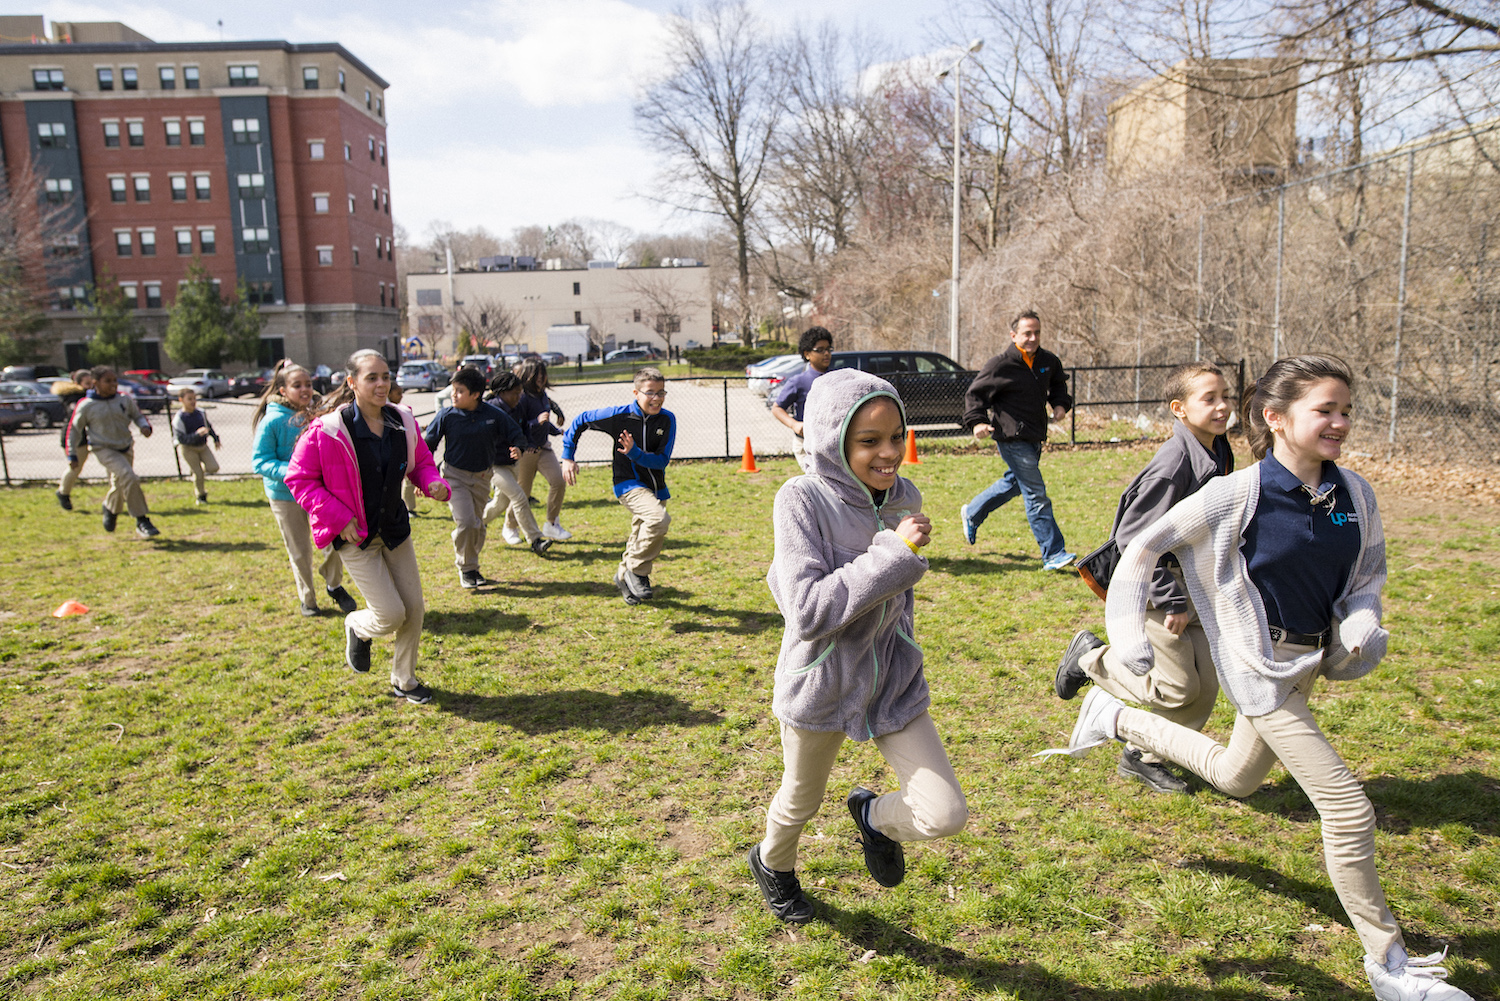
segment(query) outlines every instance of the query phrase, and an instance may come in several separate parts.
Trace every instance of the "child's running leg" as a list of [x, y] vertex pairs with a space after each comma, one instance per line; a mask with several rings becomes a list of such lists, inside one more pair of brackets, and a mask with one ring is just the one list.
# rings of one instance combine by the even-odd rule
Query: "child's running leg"
[[127, 509], [132, 517], [141, 518], [149, 514], [139, 478], [133, 469], [133, 449], [122, 452], [107, 447], [94, 450], [94, 456], [110, 474], [110, 489], [105, 498], [105, 507], [118, 514], [122, 507]]
[[84, 466], [88, 459], [90, 452], [88, 445], [84, 444], [80, 446], [77, 452], [78, 464], [75, 466], [65, 463], [65, 471], [60, 479], [57, 492], [65, 496], [70, 495], [80, 478]]
[[[312, 561], [313, 545], [307, 512], [294, 501], [273, 500], [269, 501], [272, 512], [281, 534], [293, 572], [295, 586], [302, 607], [309, 610], [317, 608], [316, 592], [313, 586], [313, 572]], [[328, 552], [334, 552], [337, 559], [337, 553], [330, 547]]]
[[488, 523], [502, 514], [507, 514], [506, 525], [514, 523], [526, 541], [531, 542], [540, 537], [541, 532], [531, 511], [526, 490], [518, 483], [511, 467], [497, 466], [492, 468], [491, 484], [495, 494], [484, 509], [484, 520]]
[[364, 551], [355, 546], [346, 546], [341, 552], [346, 570], [364, 596], [367, 607], [349, 614], [345, 619], [346, 626], [359, 638], [365, 640], [395, 634], [391, 679], [394, 686], [405, 690], [416, 686], [415, 666], [422, 622], [425, 611], [414, 547], [410, 539], [399, 545], [393, 553], [377, 537]]
[[549, 446], [536, 453], [537, 459], [533, 472], [539, 471], [549, 484], [545, 513], [547, 522], [557, 524], [566, 491], [566, 482], [563, 477], [560, 463], [556, 455]]
[[869, 804], [868, 821], [873, 828], [896, 842], [919, 841], [951, 836], [962, 830], [969, 818], [966, 800], [930, 715], [925, 711], [900, 731], [875, 738], [874, 743], [898, 777], [900, 789], [878, 797]]
[[[538, 465], [540, 451], [522, 451], [518, 460], [512, 468], [514, 477], [528, 504]], [[512, 513], [507, 512], [505, 527], [513, 531], [517, 531], [519, 526]]]
[[459, 571], [477, 571], [479, 566], [479, 554], [485, 544], [486, 528], [482, 514], [489, 490], [489, 471], [470, 472], [444, 463], [443, 474], [451, 488], [449, 502], [455, 527], [451, 535], [455, 550], [455, 563]]
[[643, 487], [635, 487], [621, 496], [619, 501], [632, 513], [632, 524], [621, 566], [626, 571], [648, 579], [654, 568], [654, 560], [660, 556], [671, 521], [665, 503], [658, 499], [653, 492]]
[[802, 829], [821, 807], [830, 774], [845, 736], [841, 731], [826, 732], [801, 730], [782, 724], [781, 731], [783, 758], [783, 775], [781, 784], [767, 811], [766, 833], [761, 845], [761, 860], [768, 869], [780, 872], [790, 872], [796, 868], [798, 845]]

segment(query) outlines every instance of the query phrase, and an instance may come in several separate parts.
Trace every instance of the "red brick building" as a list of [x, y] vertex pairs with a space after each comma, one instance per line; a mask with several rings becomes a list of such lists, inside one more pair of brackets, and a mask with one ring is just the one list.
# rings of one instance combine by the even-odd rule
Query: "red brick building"
[[[81, 363], [90, 331], [75, 309], [91, 282], [115, 281], [135, 300], [147, 335], [141, 365], [173, 368], [159, 344], [178, 283], [196, 258], [229, 293], [241, 279], [267, 319], [261, 360], [289, 356], [306, 364], [338, 366], [357, 347], [383, 347], [395, 354], [398, 319], [385, 114], [385, 81], [337, 43], [295, 44], [285, 42], [155, 43], [120, 24], [54, 24], [52, 42], [0, 45], [0, 157], [13, 193], [19, 185], [37, 185], [36, 202], [62, 221], [52, 249], [36, 263], [51, 289], [55, 363]], [[41, 18], [0, 18], [0, 36], [26, 38], [21, 21], [34, 22], [32, 35], [41, 36]]]

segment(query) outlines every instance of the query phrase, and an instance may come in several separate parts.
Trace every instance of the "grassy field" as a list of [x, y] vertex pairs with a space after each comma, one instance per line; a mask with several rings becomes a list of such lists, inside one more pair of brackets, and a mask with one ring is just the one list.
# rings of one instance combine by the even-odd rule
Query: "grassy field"
[[[211, 507], [195, 508], [186, 484], [147, 484], [162, 537], [150, 544], [99, 530], [97, 488], [79, 489], [73, 514], [58, 511], [49, 487], [0, 493], [7, 534], [0, 577], [0, 996], [48, 998], [861, 998], [1190, 999], [1369, 998], [1360, 952], [1323, 870], [1318, 821], [1307, 800], [1279, 767], [1258, 793], [1240, 802], [1206, 789], [1168, 798], [1117, 779], [1109, 750], [1077, 762], [1028, 758], [1065, 740], [1077, 712], [1050, 692], [1056, 657], [1075, 628], [1102, 627], [1102, 605], [1072, 576], [1041, 573], [1019, 503], [993, 516], [972, 550], [958, 534], [956, 507], [1002, 468], [993, 456], [933, 455], [910, 470], [938, 523], [916, 615], [938, 722], [973, 811], [961, 837], [908, 848], [909, 878], [893, 891], [870, 881], [841, 799], [854, 782], [885, 789], [891, 776], [871, 746], [846, 744], [823, 812], [805, 834], [800, 869], [822, 919], [792, 931], [769, 917], [743, 863], [779, 777], [779, 738], [768, 708], [781, 622], [762, 579], [771, 554], [770, 504], [791, 462], [770, 461], [754, 476], [717, 462], [673, 466], [672, 532], [652, 605], [627, 610], [609, 582], [627, 522], [602, 469], [586, 470], [562, 516], [576, 537], [544, 558], [494, 545], [482, 567], [502, 583], [474, 594], [458, 589], [445, 508], [425, 500], [414, 530], [429, 603], [418, 674], [439, 693], [428, 707], [397, 703], [384, 694], [385, 640], [369, 677], [344, 671], [338, 618], [299, 619], [288, 568], [258, 481], [213, 485]], [[1390, 542], [1390, 658], [1364, 681], [1320, 689], [1314, 710], [1376, 803], [1378, 866], [1414, 954], [1452, 945], [1452, 980], [1478, 998], [1500, 997], [1500, 509], [1428, 500], [1377, 484]], [[1059, 450], [1044, 460], [1059, 518], [1075, 550], [1102, 542], [1120, 489], [1147, 453]], [[67, 598], [87, 603], [91, 614], [58, 621], [49, 613]], [[1226, 736], [1231, 716], [1222, 701], [1209, 731]]]

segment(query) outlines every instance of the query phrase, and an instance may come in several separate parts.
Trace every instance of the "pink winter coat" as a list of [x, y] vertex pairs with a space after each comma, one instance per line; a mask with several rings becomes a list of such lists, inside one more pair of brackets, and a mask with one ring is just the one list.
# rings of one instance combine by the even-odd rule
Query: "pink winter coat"
[[[299, 505], [308, 513], [315, 545], [320, 548], [330, 545], [352, 518], [356, 521], [362, 542], [368, 533], [364, 510], [362, 486], [352, 439], [342, 423], [342, 408], [315, 420], [296, 442], [285, 479], [286, 485]], [[441, 477], [410, 409], [393, 405], [403, 424], [407, 445], [407, 478], [425, 494], [432, 483], [448, 484]]]

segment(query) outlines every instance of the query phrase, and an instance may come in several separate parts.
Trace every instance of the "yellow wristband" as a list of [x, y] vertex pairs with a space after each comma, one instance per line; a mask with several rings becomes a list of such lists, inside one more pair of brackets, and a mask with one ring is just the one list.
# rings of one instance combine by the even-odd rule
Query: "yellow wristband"
[[915, 554], [920, 555], [920, 548], [917, 544], [903, 536], [901, 536], [902, 540], [911, 550]]

